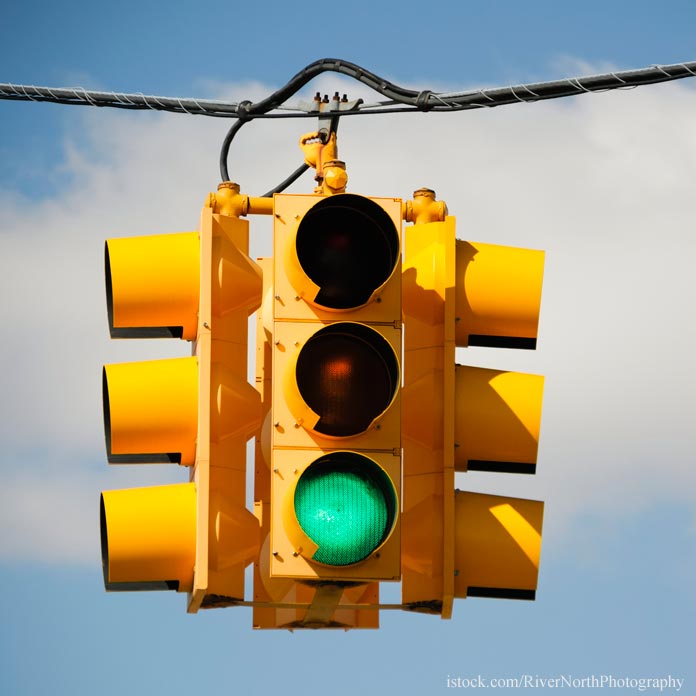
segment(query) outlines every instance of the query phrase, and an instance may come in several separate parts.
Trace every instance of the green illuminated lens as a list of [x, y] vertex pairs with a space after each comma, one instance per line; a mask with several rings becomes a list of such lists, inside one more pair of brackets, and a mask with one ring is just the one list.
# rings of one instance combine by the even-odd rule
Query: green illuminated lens
[[365, 559], [378, 548], [390, 532], [395, 516], [395, 495], [393, 487], [384, 471], [371, 460], [360, 455], [345, 452], [328, 455], [316, 461], [306, 470], [297, 483], [294, 499], [295, 512], [302, 530], [319, 546], [311, 560], [333, 566], [351, 565]]

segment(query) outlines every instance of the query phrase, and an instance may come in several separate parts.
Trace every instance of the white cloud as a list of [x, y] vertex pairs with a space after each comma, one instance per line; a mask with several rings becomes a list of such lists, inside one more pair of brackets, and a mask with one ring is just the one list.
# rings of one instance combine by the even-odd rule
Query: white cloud
[[[694, 502], [696, 432], [690, 423], [696, 408], [696, 373], [690, 351], [696, 340], [693, 317], [696, 201], [692, 191], [696, 172], [696, 91], [686, 83], [467, 113], [345, 118], [340, 127], [340, 156], [348, 162], [350, 189], [358, 193], [407, 197], [421, 185], [434, 188], [458, 220], [458, 237], [548, 250], [538, 352], [478, 350], [458, 351], [458, 361], [546, 374], [546, 390], [538, 476], [534, 477], [461, 476], [457, 485], [548, 500], [546, 532], [553, 541], [582, 508], [627, 515], [654, 500]], [[112, 485], [103, 452], [100, 395], [101, 364], [187, 353], [187, 344], [172, 342], [110, 342], [103, 296], [103, 242], [106, 237], [194, 229], [205, 194], [216, 187], [218, 151], [229, 123], [217, 119], [95, 110], [77, 110], [59, 174], [64, 179], [58, 196], [32, 201], [9, 191], [0, 196], [2, 222], [0, 265], [3, 379], [0, 421], [3, 525], [14, 529], [0, 555], [94, 562], [95, 506], [86, 500]], [[296, 140], [315, 123], [282, 120], [247, 124], [231, 147], [230, 170], [246, 192], [258, 195], [281, 180], [302, 161]], [[269, 220], [251, 220], [253, 253], [269, 255]], [[255, 98], [269, 91], [255, 85], [210, 85], [219, 94]], [[325, 75], [309, 90], [362, 92]], [[313, 183], [308, 173], [291, 190], [309, 192]], [[130, 467], [117, 475], [125, 485]]]

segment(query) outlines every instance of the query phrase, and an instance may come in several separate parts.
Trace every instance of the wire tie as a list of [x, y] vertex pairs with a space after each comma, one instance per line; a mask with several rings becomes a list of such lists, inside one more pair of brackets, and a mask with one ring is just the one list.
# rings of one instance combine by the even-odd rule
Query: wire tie
[[533, 91], [526, 85], [519, 85], [524, 89], [537, 100], [541, 98], [538, 94]]
[[591, 93], [593, 90], [584, 87], [580, 82], [578, 78], [570, 78], [566, 80], [567, 82], [581, 91], [588, 93]]
[[673, 76], [668, 72], [660, 65], [653, 65], [652, 67], [658, 70], [662, 73], [668, 77], [672, 78]]
[[149, 102], [146, 96], [142, 92], [138, 93], [137, 93], [140, 97], [142, 99], [142, 103], [148, 108], [152, 110], [154, 110], [154, 108]]
[[81, 87], [76, 87], [74, 93], [76, 96], [81, 92], [83, 99], [93, 106], [97, 106], [96, 102], [92, 99], [85, 88]]
[[483, 89], [479, 89], [477, 93], [486, 99], [494, 103], [490, 104], [481, 104], [473, 102], [469, 104], [481, 108], [487, 107], [485, 108], [491, 108], [496, 107], [497, 103], [495, 99], [487, 94]]
[[[23, 85], [20, 85], [21, 89], [22, 87], [22, 92], [28, 99], [32, 101], [36, 101], [36, 99], [30, 95], [29, 95], [27, 91], [27, 87]], [[20, 94], [22, 93], [18, 92], [18, 91], [14, 93]]]
[[132, 100], [128, 94], [124, 93], [113, 93], [113, 96], [117, 101], [120, 104], [132, 106], [137, 108], [137, 103]]
[[192, 101], [198, 109], [200, 113], [205, 114], [210, 113], [210, 112], [200, 105], [198, 101], [194, 98], [189, 98], [188, 102], [189, 101]]
[[[429, 96], [438, 101], [443, 105], [449, 108], [451, 108], [456, 105], [452, 103], [447, 101], [438, 94], [433, 93], [431, 92]], [[432, 106], [429, 108], [433, 108]]]
[[177, 99], [179, 106], [183, 112], [187, 114], [192, 115], [191, 112], [186, 109], [183, 104], [181, 98], [179, 98]]
[[515, 91], [513, 87], [514, 86], [509, 86], [509, 88], [508, 88], [512, 94], [517, 100], [519, 102], [523, 103], [526, 101], [520, 97]]

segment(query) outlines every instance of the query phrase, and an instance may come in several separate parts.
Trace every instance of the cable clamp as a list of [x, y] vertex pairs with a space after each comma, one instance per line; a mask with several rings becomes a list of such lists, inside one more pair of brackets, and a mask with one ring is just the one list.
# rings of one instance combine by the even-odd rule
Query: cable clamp
[[245, 100], [237, 103], [237, 117], [241, 120], [247, 121], [251, 119], [250, 107], [254, 104], [249, 100]]
[[418, 109], [422, 111], [428, 111], [432, 109], [432, 105], [429, 105], [429, 98], [434, 93], [430, 90], [424, 90], [420, 92], [416, 98], [415, 104]]

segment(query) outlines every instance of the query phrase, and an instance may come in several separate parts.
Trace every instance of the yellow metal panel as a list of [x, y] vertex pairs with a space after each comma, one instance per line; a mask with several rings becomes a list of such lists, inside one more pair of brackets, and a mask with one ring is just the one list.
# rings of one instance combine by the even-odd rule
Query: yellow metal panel
[[200, 226], [201, 248], [201, 299], [195, 350], [200, 362], [201, 380], [198, 443], [193, 479], [198, 483], [198, 519], [196, 573], [193, 591], [189, 598], [189, 611], [193, 612], [200, 608], [226, 606], [244, 599], [244, 569], [257, 556], [259, 545], [259, 522], [246, 507], [246, 441], [258, 430], [261, 415], [259, 394], [247, 381], [247, 349], [248, 315], [260, 306], [262, 285], [261, 270], [248, 256], [248, 222], [231, 216], [213, 214], [212, 208], [202, 209]]
[[102, 492], [101, 522], [102, 530], [102, 558], [106, 588], [112, 590], [148, 589], [158, 587], [187, 591], [192, 588], [196, 538], [196, 495], [194, 483], [150, 487]]
[[454, 373], [455, 348], [454, 337], [455, 247], [455, 217], [446, 217], [444, 221], [418, 224], [405, 228], [405, 255], [403, 275], [404, 353], [404, 375], [402, 432], [404, 461], [402, 541], [402, 602], [415, 610], [440, 614], [444, 619], [451, 616], [454, 591]]

